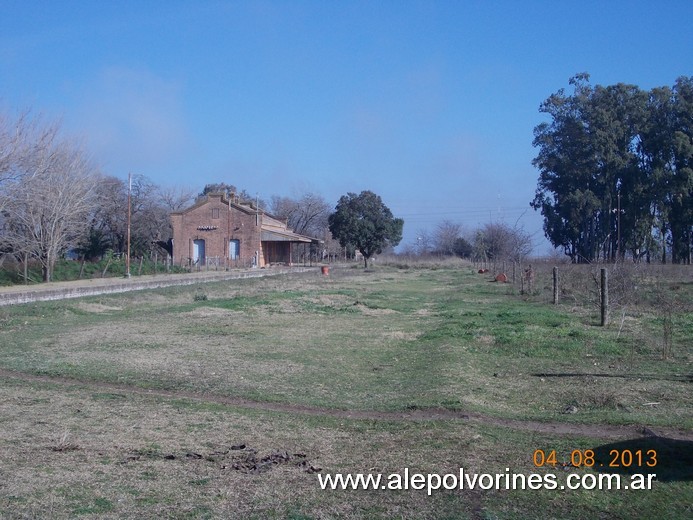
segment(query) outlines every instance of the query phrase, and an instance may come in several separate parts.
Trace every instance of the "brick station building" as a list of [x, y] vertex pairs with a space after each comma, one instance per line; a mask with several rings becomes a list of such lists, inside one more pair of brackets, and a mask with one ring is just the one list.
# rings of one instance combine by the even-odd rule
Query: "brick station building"
[[173, 231], [172, 249], [173, 260], [176, 265], [196, 267], [212, 264], [225, 267], [264, 267], [274, 264], [291, 265], [292, 250], [297, 247], [318, 243], [317, 239], [297, 234], [288, 228], [286, 223], [268, 214], [251, 203], [241, 202], [232, 195], [217, 193], [201, 196], [190, 208], [170, 214]]

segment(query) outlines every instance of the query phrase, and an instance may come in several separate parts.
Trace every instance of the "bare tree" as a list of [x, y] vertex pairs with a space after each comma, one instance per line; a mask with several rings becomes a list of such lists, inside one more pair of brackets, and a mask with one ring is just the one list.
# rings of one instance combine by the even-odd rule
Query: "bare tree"
[[[161, 198], [161, 188], [144, 175], [134, 175], [132, 179], [131, 198], [131, 254], [139, 256], [150, 254], [158, 242], [166, 242], [172, 237], [172, 230], [169, 216], [170, 210]], [[172, 201], [180, 204], [185, 205], [185, 198], [181, 201]], [[127, 206], [124, 206], [123, 211], [127, 211]]]
[[503, 260], [520, 261], [531, 253], [532, 249], [532, 245], [531, 236], [520, 227], [518, 225], [511, 227], [504, 223], [498, 222], [485, 224], [481, 229], [477, 230], [474, 240], [473, 251], [474, 256], [479, 259], [492, 260]]
[[[160, 187], [144, 176], [135, 174], [132, 179], [131, 204], [131, 253], [137, 256], [150, 254], [155, 250], [155, 246], [160, 246], [167, 250], [171, 232], [169, 215], [171, 211], [177, 211], [183, 209], [193, 202], [196, 196], [196, 191], [190, 188], [172, 187]], [[97, 203], [89, 221], [89, 232], [82, 250], [86, 259], [99, 258], [109, 249], [125, 254], [127, 230], [127, 202], [128, 186], [126, 181], [112, 176], [105, 176], [98, 179], [95, 187]]]
[[435, 252], [445, 255], [451, 255], [455, 254], [455, 246], [457, 241], [461, 236], [462, 226], [449, 220], [444, 220], [438, 224], [434, 232], [434, 236]]
[[270, 209], [272, 214], [278, 218], [287, 220], [288, 226], [297, 233], [319, 237], [323, 236], [325, 230], [328, 226], [327, 220], [329, 216], [331, 209], [329, 205], [322, 196], [317, 194], [308, 192], [295, 199], [288, 197], [272, 196]]
[[97, 181], [95, 187], [95, 197], [96, 201], [93, 213], [90, 218], [90, 230], [89, 234], [103, 237], [102, 247], [95, 251], [95, 256], [100, 256], [108, 249], [117, 252], [125, 251], [127, 224], [127, 182], [113, 176], [102, 176]]
[[26, 178], [32, 176], [46, 168], [46, 161], [50, 160], [50, 155], [45, 152], [52, 147], [56, 141], [59, 129], [59, 125], [55, 123], [43, 124], [40, 118], [32, 118], [29, 111], [25, 111], [15, 118], [0, 113], [0, 212], [11, 198], [10, 189], [14, 184], [22, 182]]
[[533, 247], [532, 238], [530, 234], [516, 224], [511, 230], [510, 241], [510, 260], [521, 262], [532, 253]]
[[432, 245], [433, 241], [430, 234], [428, 230], [423, 229], [419, 229], [416, 233], [416, 237], [415, 252], [420, 256], [425, 256], [429, 254], [432, 249]]
[[55, 261], [68, 247], [76, 245], [86, 228], [85, 219], [93, 208], [94, 179], [95, 169], [80, 147], [66, 141], [57, 141], [55, 133], [42, 135], [52, 137], [32, 142], [30, 155], [22, 157], [17, 179], [5, 191], [7, 197], [4, 208], [5, 228], [2, 238], [3, 243], [14, 252], [30, 256], [38, 260], [42, 267], [44, 281], [51, 281]]
[[345, 255], [344, 247], [340, 245], [338, 240], [334, 239], [328, 228], [326, 228], [321, 236], [319, 234], [318, 238], [322, 238], [323, 242], [322, 247], [321, 260], [326, 260], [324, 259], [333, 260], [344, 259]]
[[158, 187], [158, 198], [161, 205], [166, 209], [170, 211], [179, 211], [184, 209], [193, 203], [196, 197], [196, 193], [193, 188], [177, 186], [171, 186], [167, 187]]
[[0, 113], [0, 205], [5, 197], [2, 197], [2, 190], [10, 180], [14, 177], [19, 156], [21, 155], [19, 151], [22, 140], [23, 124], [21, 119], [16, 122], [10, 120], [8, 116]]
[[289, 222], [292, 216], [297, 210], [298, 203], [294, 198], [273, 195], [270, 200], [269, 210], [272, 215], [277, 218]]

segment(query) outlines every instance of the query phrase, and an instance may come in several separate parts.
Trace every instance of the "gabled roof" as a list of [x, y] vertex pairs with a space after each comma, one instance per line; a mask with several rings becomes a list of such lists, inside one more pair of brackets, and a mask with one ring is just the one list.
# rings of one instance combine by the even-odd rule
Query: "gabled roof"
[[235, 209], [239, 210], [247, 214], [264, 213], [263, 210], [257, 210], [252, 203], [247, 204], [234, 201], [224, 194], [222, 193], [212, 193], [198, 197], [194, 204], [185, 209], [179, 211], [171, 212], [170, 215], [182, 215], [190, 212], [211, 202], [212, 198], [218, 198], [223, 204]]

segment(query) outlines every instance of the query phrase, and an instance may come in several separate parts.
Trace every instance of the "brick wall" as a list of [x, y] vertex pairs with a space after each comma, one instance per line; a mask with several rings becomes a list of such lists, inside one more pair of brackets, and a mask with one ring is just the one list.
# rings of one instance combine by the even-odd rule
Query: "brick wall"
[[171, 221], [173, 229], [173, 248], [174, 262], [178, 265], [189, 265], [194, 255], [194, 240], [204, 240], [204, 255], [208, 258], [219, 258], [226, 266], [229, 259], [229, 240], [239, 240], [239, 257], [236, 261], [230, 260], [230, 266], [249, 267], [257, 250], [260, 256], [259, 268], [263, 266], [261, 239], [261, 227], [255, 209], [248, 206], [234, 203], [228, 204], [227, 198], [220, 194], [211, 194], [202, 198], [193, 206], [183, 211], [171, 214]]

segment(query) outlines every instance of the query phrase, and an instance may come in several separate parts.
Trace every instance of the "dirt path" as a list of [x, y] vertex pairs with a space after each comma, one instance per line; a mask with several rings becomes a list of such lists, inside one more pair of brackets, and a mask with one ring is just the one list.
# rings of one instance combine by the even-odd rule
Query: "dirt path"
[[0, 377], [30, 382], [40, 382], [87, 388], [100, 391], [105, 390], [135, 395], [194, 400], [209, 403], [217, 403], [241, 408], [347, 419], [361, 419], [395, 421], [463, 420], [473, 423], [553, 435], [581, 436], [599, 439], [627, 439], [644, 436], [655, 436], [683, 440], [693, 441], [693, 431], [667, 427], [656, 427], [652, 428], [642, 425], [603, 425], [509, 419], [504, 419], [476, 412], [455, 411], [440, 408], [430, 409], [420, 409], [403, 412], [390, 412], [334, 409], [291, 404], [255, 401], [238, 397], [180, 391], [152, 390], [121, 384], [30, 374], [12, 371], [0, 368]]

